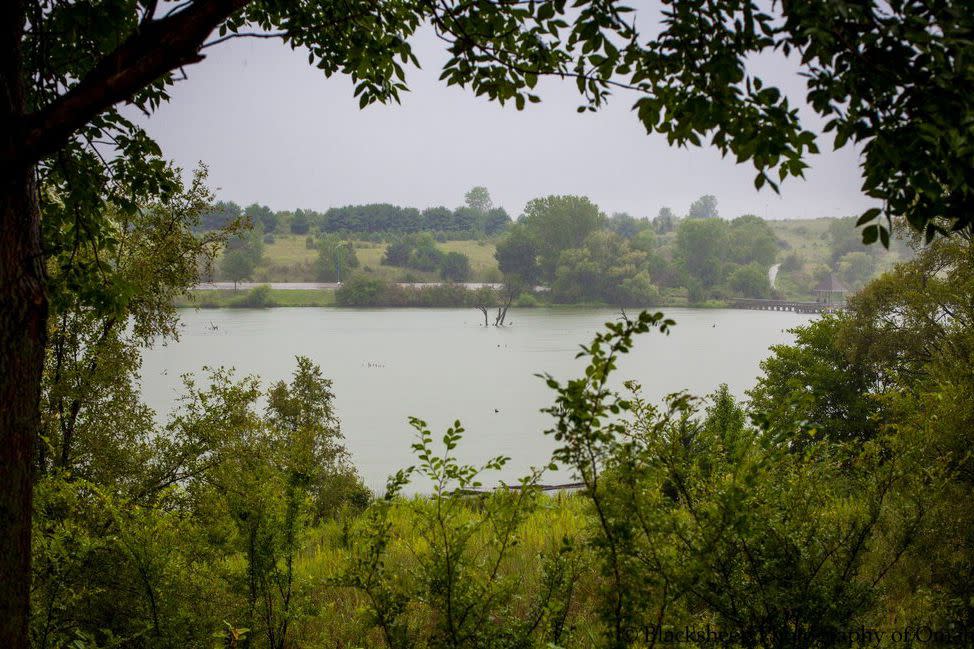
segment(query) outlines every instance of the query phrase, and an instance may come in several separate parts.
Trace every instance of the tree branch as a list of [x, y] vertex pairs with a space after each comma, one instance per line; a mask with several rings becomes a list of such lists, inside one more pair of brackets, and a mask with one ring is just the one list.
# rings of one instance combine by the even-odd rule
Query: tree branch
[[157, 79], [179, 67], [201, 61], [203, 57], [199, 51], [208, 35], [232, 14], [246, 5], [251, 0], [208, 0], [195, 2], [177, 13], [144, 23], [116, 49], [107, 55], [73, 88], [40, 111], [22, 117], [12, 137], [0, 152], [0, 171], [5, 172], [26, 165], [32, 165], [60, 148], [85, 124], [100, 113], [116, 104], [127, 100]]
[[280, 32], [266, 33], [229, 33], [212, 41], [208, 42], [201, 46], [201, 50], [211, 47], [236, 38], [248, 38], [269, 39], [282, 38], [289, 33], [285, 31]]

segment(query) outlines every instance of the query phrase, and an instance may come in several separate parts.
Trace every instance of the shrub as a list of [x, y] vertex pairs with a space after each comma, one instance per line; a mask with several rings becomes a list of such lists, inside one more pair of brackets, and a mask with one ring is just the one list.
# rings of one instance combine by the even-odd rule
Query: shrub
[[631, 277], [622, 280], [616, 292], [615, 302], [623, 306], [647, 307], [659, 304], [660, 296], [658, 288], [652, 284], [648, 272], [642, 271]]
[[770, 285], [768, 280], [767, 271], [764, 267], [755, 263], [737, 267], [728, 277], [728, 285], [736, 293], [748, 298], [768, 298], [770, 294]]
[[356, 274], [341, 286], [336, 293], [336, 303], [341, 306], [384, 307], [473, 307], [483, 303], [496, 304], [502, 301], [496, 291], [488, 288], [472, 291], [461, 285], [448, 284], [418, 288], [405, 287], [377, 278]]
[[541, 303], [534, 294], [527, 292], [522, 292], [515, 301], [515, 305], [518, 307], [532, 308], [540, 306]]
[[786, 272], [794, 272], [800, 270], [804, 264], [804, 260], [801, 255], [796, 251], [794, 251], [785, 256], [784, 260], [782, 261], [780, 269]]
[[706, 292], [701, 282], [695, 278], [690, 278], [687, 282], [687, 298], [689, 304], [699, 304], [705, 301], [707, 297]]
[[276, 306], [276, 302], [271, 297], [271, 286], [264, 284], [250, 289], [247, 293], [231, 302], [231, 307], [248, 308], [266, 308]]
[[336, 291], [336, 303], [341, 306], [380, 306], [382, 296], [392, 287], [389, 283], [382, 279], [370, 277], [360, 274], [355, 274], [343, 283], [341, 287]]
[[440, 273], [441, 277], [449, 281], [458, 282], [463, 282], [469, 279], [471, 273], [471, 269], [468, 257], [460, 252], [451, 252], [442, 257], [440, 264]]

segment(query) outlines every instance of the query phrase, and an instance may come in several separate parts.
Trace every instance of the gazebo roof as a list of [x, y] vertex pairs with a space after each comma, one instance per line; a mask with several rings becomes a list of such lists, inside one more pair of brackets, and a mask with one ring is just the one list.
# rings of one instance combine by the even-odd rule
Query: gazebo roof
[[830, 273], [828, 277], [824, 278], [815, 288], [814, 291], [819, 292], [832, 292], [836, 293], [843, 292], [848, 292], [847, 288], [837, 277], [834, 273]]

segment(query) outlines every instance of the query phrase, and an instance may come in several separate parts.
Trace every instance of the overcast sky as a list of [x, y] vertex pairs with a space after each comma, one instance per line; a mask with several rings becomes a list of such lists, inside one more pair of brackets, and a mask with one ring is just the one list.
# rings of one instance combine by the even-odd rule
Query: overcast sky
[[[209, 49], [205, 62], [186, 68], [189, 78], [172, 88], [172, 101], [143, 122], [168, 156], [188, 172], [203, 160], [210, 168], [210, 184], [219, 198], [245, 204], [260, 202], [277, 210], [303, 208], [321, 210], [346, 204], [384, 202], [418, 207], [462, 205], [464, 192], [474, 185], [486, 185], [495, 201], [516, 217], [530, 198], [551, 194], [585, 194], [608, 213], [624, 211], [638, 217], [654, 216], [663, 205], [683, 215], [694, 198], [707, 193], [717, 196], [721, 216], [731, 218], [748, 212], [775, 219], [851, 215], [871, 204], [860, 194], [860, 175], [854, 150], [831, 153], [831, 139], [819, 141], [824, 153], [811, 158], [806, 180], [787, 180], [780, 196], [768, 189], [755, 191], [751, 164], [738, 165], [709, 148], [671, 149], [662, 137], [647, 135], [631, 110], [635, 95], [618, 93], [600, 113], [576, 114], [579, 102], [573, 83], [554, 80], [538, 83], [543, 102], [517, 112], [436, 80], [445, 55], [430, 33], [423, 33], [414, 44], [424, 70], [408, 70], [410, 88], [401, 105], [375, 105], [359, 111], [348, 77], [326, 78], [307, 63], [307, 56], [276, 41], [241, 39]], [[776, 79], [793, 99], [804, 97], [803, 85], [785, 59], [763, 59], [759, 70]]]

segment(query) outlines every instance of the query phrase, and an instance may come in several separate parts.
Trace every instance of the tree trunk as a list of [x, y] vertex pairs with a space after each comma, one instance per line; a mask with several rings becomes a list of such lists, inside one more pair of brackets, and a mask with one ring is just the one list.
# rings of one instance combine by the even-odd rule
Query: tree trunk
[[47, 307], [39, 234], [39, 218], [32, 170], [26, 170], [2, 180], [0, 191], [0, 585], [0, 647], [11, 649], [27, 649], [27, 622], [30, 573], [30, 549], [33, 448], [39, 425], [39, 402], [47, 323]]
[[[28, 616], [29, 606], [33, 449], [39, 426], [39, 403], [47, 324], [47, 305], [41, 249], [37, 192], [32, 165], [10, 166], [0, 178], [0, 647], [7, 649], [28, 649]], [[5, 148], [20, 127], [19, 120], [25, 109], [20, 38], [24, 23], [23, 3], [16, 0], [0, 2], [0, 146]]]

